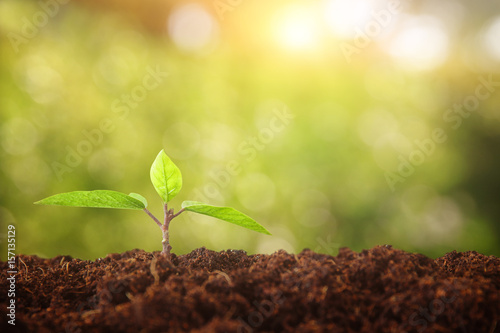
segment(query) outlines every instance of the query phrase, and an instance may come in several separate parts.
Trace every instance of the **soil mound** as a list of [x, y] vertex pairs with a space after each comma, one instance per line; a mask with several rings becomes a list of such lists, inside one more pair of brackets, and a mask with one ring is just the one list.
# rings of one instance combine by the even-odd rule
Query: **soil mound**
[[[475, 252], [451, 253], [434, 260], [422, 255], [410, 253], [385, 246], [378, 246], [358, 253], [343, 247], [337, 256], [316, 253], [307, 249], [296, 255], [280, 251], [270, 255], [248, 255], [243, 251], [226, 251], [216, 252], [201, 248], [185, 255], [174, 256], [170, 262], [158, 252], [150, 253], [139, 250], [110, 255], [94, 261], [84, 261], [66, 256], [44, 259], [34, 256], [20, 255], [16, 257], [16, 326], [7, 323], [7, 292], [0, 293], [1, 332], [8, 332], [311, 332], [423, 332], [500, 333], [500, 259]], [[8, 264], [1, 261], [1, 291], [8, 290]]]

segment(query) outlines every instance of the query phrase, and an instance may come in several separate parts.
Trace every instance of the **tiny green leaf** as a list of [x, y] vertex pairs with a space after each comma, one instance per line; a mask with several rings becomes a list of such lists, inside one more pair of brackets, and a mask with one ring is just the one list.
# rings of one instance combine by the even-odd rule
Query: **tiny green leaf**
[[140, 201], [144, 204], [144, 205], [146, 209], [148, 205], [147, 200], [146, 198], [139, 194], [135, 193], [130, 193], [129, 196], [136, 199]]
[[77, 191], [58, 194], [51, 196], [36, 202], [34, 204], [45, 205], [54, 205], [63, 206], [82, 207], [107, 208], [132, 209], [141, 210], [145, 208], [145, 204], [140, 200], [120, 192], [105, 190], [96, 190], [94, 191]]
[[185, 210], [217, 218], [237, 225], [251, 230], [266, 234], [271, 235], [271, 233], [261, 225], [254, 220], [248, 216], [240, 212], [233, 208], [227, 207], [219, 207], [206, 204], [200, 202], [192, 201], [183, 201], [182, 206]]
[[152, 165], [150, 172], [151, 180], [155, 189], [162, 199], [164, 203], [166, 203], [175, 197], [179, 192], [182, 186], [182, 176], [180, 171], [177, 166], [173, 163], [163, 150], [161, 150]]

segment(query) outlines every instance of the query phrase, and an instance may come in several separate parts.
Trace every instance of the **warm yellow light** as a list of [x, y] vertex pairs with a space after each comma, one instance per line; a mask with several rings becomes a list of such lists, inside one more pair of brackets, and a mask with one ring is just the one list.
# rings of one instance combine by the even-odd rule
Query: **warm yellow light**
[[319, 28], [317, 24], [318, 21], [313, 10], [304, 6], [291, 6], [282, 9], [276, 16], [274, 22], [275, 37], [278, 43], [284, 47], [291, 49], [312, 49], [319, 45]]
[[328, 0], [324, 2], [324, 18], [331, 31], [337, 36], [343, 38], [353, 38], [356, 34], [356, 29], [360, 30], [364, 29], [367, 23], [374, 18], [371, 16], [378, 1], [354, 0]]

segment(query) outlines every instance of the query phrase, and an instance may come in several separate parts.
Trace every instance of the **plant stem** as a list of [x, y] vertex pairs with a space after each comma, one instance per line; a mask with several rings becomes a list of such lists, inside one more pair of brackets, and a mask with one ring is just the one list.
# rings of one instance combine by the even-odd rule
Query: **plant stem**
[[143, 209], [155, 222], [162, 230], [162, 237], [163, 235], [162, 244], [163, 246], [162, 253], [166, 255], [170, 261], [170, 252], [172, 247], [169, 242], [169, 225], [172, 219], [184, 212], [184, 208], [175, 214], [173, 209], [168, 210], [168, 204], [164, 203], [164, 222], [163, 224], [146, 208]]
[[170, 259], [170, 252], [172, 247], [169, 242], [169, 227], [171, 220], [181, 214], [185, 209], [181, 209], [178, 213], [174, 213], [173, 209], [168, 210], [168, 206], [165, 202], [164, 207], [164, 222], [163, 224], [148, 210], [145, 207], [144, 210], [157, 224], [162, 230], [162, 237], [163, 235], [162, 244], [163, 246], [162, 253], [167, 256], [168, 259]]
[[170, 258], [170, 254], [171, 246], [169, 242], [169, 225], [172, 218], [173, 212], [168, 210], [168, 206], [165, 202], [164, 207], [164, 223], [162, 227], [161, 225], [163, 237], [162, 242], [163, 248], [162, 253], [166, 255], [169, 260]]
[[184, 208], [182, 208], [179, 212], [173, 215], [172, 218], [174, 218], [181, 214], [183, 211], [184, 213]]
[[146, 208], [142, 209], [151, 217], [160, 228], [162, 228], [162, 225], [160, 221]]

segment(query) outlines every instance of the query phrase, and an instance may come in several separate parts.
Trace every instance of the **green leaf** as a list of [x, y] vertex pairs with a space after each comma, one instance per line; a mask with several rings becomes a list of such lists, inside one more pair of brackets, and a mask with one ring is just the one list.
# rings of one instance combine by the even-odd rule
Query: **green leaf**
[[151, 180], [157, 192], [165, 203], [166, 203], [175, 197], [181, 189], [182, 185], [182, 176], [180, 171], [178, 168], [162, 150], [157, 156], [151, 167], [150, 174]]
[[182, 206], [185, 210], [217, 218], [237, 225], [251, 230], [270, 235], [272, 234], [269, 231], [250, 217], [240, 212], [233, 208], [227, 207], [219, 207], [206, 204], [200, 202], [192, 201], [183, 201]]
[[142, 202], [143, 203], [145, 208], [149, 205], [148, 204], [146, 198], [139, 194], [135, 193], [129, 193], [129, 196], [138, 200]]
[[141, 210], [145, 208], [145, 204], [140, 200], [120, 192], [104, 190], [97, 190], [93, 191], [77, 191], [58, 194], [49, 197], [36, 202], [34, 204], [43, 205], [57, 205], [61, 206], [84, 207], [107, 208], [132, 209]]

